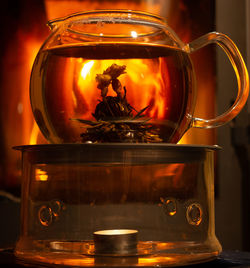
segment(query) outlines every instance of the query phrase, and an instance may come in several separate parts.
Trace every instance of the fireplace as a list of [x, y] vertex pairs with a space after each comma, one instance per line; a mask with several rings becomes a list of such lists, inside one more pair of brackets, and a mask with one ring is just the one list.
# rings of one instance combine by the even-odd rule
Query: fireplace
[[[31, 67], [35, 56], [42, 43], [49, 33], [48, 29], [45, 25], [48, 20], [58, 17], [64, 16], [70, 13], [92, 9], [109, 8], [135, 9], [136, 10], [149, 11], [167, 18], [169, 24], [177, 33], [184, 42], [188, 42], [205, 33], [213, 30], [214, 16], [214, 1], [200, 1], [194, 4], [182, 0], [176, 1], [141, 1], [137, 0], [131, 1], [114, 1], [110, 0], [104, 1], [65, 1], [53, 0], [38, 1], [34, 2], [29, 0], [18, 2], [16, 6], [10, 9], [7, 3], [5, 4], [3, 24], [10, 23], [3, 31], [4, 41], [2, 44], [1, 79], [1, 120], [2, 124], [1, 135], [1, 148], [2, 153], [1, 164], [1, 177], [0, 184], [1, 188], [13, 191], [20, 189], [20, 158], [11, 148], [16, 145], [25, 144], [37, 144], [46, 143], [33, 118], [30, 106], [29, 95], [29, 80]], [[193, 55], [192, 58], [197, 75], [197, 82], [198, 94], [197, 99], [196, 114], [205, 118], [210, 118], [214, 116], [215, 110], [215, 81], [214, 48], [211, 46], [201, 50]], [[215, 132], [212, 130], [199, 130], [189, 130], [179, 143], [206, 144], [216, 144]]]

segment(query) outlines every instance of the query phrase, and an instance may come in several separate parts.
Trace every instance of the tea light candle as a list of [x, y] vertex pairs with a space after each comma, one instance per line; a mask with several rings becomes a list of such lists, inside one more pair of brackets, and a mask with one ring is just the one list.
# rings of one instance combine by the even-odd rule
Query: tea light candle
[[103, 230], [97, 231], [93, 233], [94, 237], [95, 253], [98, 254], [110, 254], [127, 255], [137, 253], [137, 236], [138, 232], [137, 230], [127, 229], [114, 229], [110, 230]]

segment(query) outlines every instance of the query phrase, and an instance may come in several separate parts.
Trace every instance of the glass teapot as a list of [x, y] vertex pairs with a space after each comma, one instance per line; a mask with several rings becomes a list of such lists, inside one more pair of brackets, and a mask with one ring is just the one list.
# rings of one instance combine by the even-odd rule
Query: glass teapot
[[[186, 131], [191, 127], [206, 128], [218, 127], [233, 119], [243, 107], [247, 99], [249, 91], [249, 80], [247, 70], [241, 55], [234, 43], [226, 35], [215, 32], [209, 33], [188, 44], [183, 43], [168, 25], [164, 19], [155, 15], [142, 12], [125, 10], [100, 10], [74, 14], [48, 22], [52, 33], [42, 46], [35, 60], [32, 71], [30, 88], [31, 102], [33, 113], [40, 129], [50, 143], [83, 143], [116, 142], [152, 143], [164, 142], [177, 143]], [[195, 51], [211, 43], [216, 43], [226, 52], [234, 68], [238, 82], [238, 95], [232, 107], [223, 114], [213, 119], [196, 118], [193, 116], [196, 100], [195, 75], [190, 56]]]

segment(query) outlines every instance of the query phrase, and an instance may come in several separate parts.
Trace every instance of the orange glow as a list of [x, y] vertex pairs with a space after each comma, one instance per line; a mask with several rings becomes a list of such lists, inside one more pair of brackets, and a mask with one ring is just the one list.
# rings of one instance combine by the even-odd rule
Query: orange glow
[[177, 176], [182, 174], [182, 171], [184, 167], [182, 164], [171, 164], [167, 166], [167, 169], [166, 167], [158, 169], [156, 174], [154, 175], [157, 177], [161, 177], [163, 176], [168, 177], [173, 176]]
[[[13, 185], [20, 184], [20, 156], [11, 148], [16, 145], [29, 144], [46, 143], [34, 120], [30, 106], [29, 91], [29, 84], [31, 67], [38, 50], [48, 35], [49, 30], [45, 32], [43, 29], [47, 21], [73, 13], [96, 9], [127, 9], [145, 11], [157, 14], [167, 18], [168, 24], [179, 36], [183, 41], [188, 42], [192, 40], [191, 27], [191, 20], [187, 9], [180, 8], [180, 1], [145, 1], [141, 0], [131, 1], [124, 0], [118, 1], [112, 1], [108, 0], [100, 1], [74, 0], [70, 1], [66, 0], [45, 0], [46, 18], [42, 21], [40, 16], [36, 18], [36, 24], [32, 25], [32, 29], [28, 31], [23, 30], [20, 25], [16, 33], [12, 33], [13, 37], [9, 42], [3, 58], [4, 66], [2, 69], [2, 97], [4, 105], [1, 119], [3, 123], [2, 135], [4, 138], [4, 170], [3, 181], [6, 180], [6, 184]], [[213, 71], [214, 60], [210, 53], [203, 53], [201, 50], [193, 61], [198, 68], [196, 68], [197, 79], [198, 97], [196, 109], [198, 117], [211, 118], [214, 116], [215, 82]], [[179, 143], [208, 144], [216, 144], [214, 130], [208, 130], [192, 129], [187, 132]], [[91, 94], [82, 85], [88, 78], [88, 72], [86, 67], [86, 74], [79, 75], [79, 85], [81, 94]], [[159, 114], [162, 114], [162, 109], [164, 104], [163, 100], [157, 98], [161, 104], [154, 105], [159, 108]], [[86, 62], [79, 62], [79, 73]], [[79, 106], [75, 97], [73, 109]], [[133, 77], [129, 79], [137, 79], [141, 82], [140, 77]], [[147, 97], [141, 94], [145, 103]], [[65, 79], [65, 83], [70, 83], [70, 79]], [[87, 65], [90, 69], [94, 66]], [[69, 92], [75, 96], [75, 92]], [[202, 30], [198, 24], [198, 29]], [[131, 33], [132, 37], [136, 33]], [[157, 80], [153, 82], [157, 85]], [[158, 78], [158, 82], [162, 79]]]
[[30, 33], [26, 33], [20, 30], [19, 30], [13, 38], [16, 42], [11, 42], [6, 50], [3, 60], [4, 63], [2, 79], [2, 87], [3, 111], [1, 115], [4, 126], [2, 130], [3, 132], [5, 151], [6, 173], [3, 178], [8, 178], [6, 185], [11, 185], [20, 184], [19, 180], [20, 176], [18, 168], [20, 164], [20, 160], [17, 152], [12, 149], [13, 146], [18, 145], [29, 144], [30, 140], [30, 136], [35, 123], [31, 108], [29, 94], [29, 84], [32, 65], [36, 55], [41, 45], [41, 41], [39, 40]]
[[35, 180], [38, 181], [46, 181], [48, 180], [48, 176], [47, 172], [40, 169], [36, 169]]
[[166, 256], [167, 257], [153, 257], [149, 258], [147, 257], [143, 258], [139, 258], [138, 263], [140, 265], [148, 265], [152, 264], [150, 265], [163, 264], [170, 263], [176, 261], [175, 258]]
[[[9, 97], [5, 99], [13, 100], [9, 104], [11, 113], [5, 114], [5, 125], [6, 129], [13, 129], [7, 125], [13, 126], [14, 121], [15, 122], [15, 126], [18, 130], [20, 134], [16, 135], [15, 130], [5, 136], [9, 139], [10, 144], [29, 144], [30, 140], [30, 134], [32, 130], [34, 122], [30, 105], [29, 92], [29, 86], [30, 72], [36, 55], [40, 47], [41, 43], [36, 40], [20, 34], [20, 40], [24, 39], [28, 42], [23, 43], [22, 56], [17, 62], [17, 64], [13, 64], [13, 68], [8, 72], [6, 72], [4, 77], [7, 82], [5, 84], [5, 88], [7, 86], [6, 93]], [[11, 56], [9, 62], [7, 60], [7, 64], [11, 64]], [[10, 47], [9, 56], [12, 52]]]
[[37, 139], [40, 131], [38, 126], [34, 121], [33, 127], [31, 132], [29, 144], [34, 144], [32, 145], [37, 144]]
[[149, 4], [148, 1], [141, 0], [133, 1], [122, 0], [116, 1], [102, 0], [104, 1], [72, 0], [71, 1], [65, 0], [45, 0], [45, 6], [47, 14], [48, 20], [68, 15], [76, 12], [90, 10], [102, 9], [106, 8], [108, 9], [112, 8], [119, 9], [142, 10], [157, 14], [161, 14], [162, 8], [162, 3], [154, 1], [154, 4]]
[[[43, 40], [33, 39], [28, 36], [20, 36], [24, 41], [23, 58], [25, 58], [26, 66], [22, 66], [22, 69], [17, 76], [19, 81], [17, 86], [15, 80], [9, 83], [11, 88], [21, 87], [22, 96], [20, 101], [16, 103], [17, 107], [15, 108], [22, 117], [22, 126], [21, 143], [19, 136], [18, 141], [13, 144], [37, 144], [39, 135], [41, 134], [35, 122], [30, 108], [29, 97], [29, 83], [30, 71], [34, 60]], [[153, 65], [151, 69], [140, 59], [133, 59], [126, 63], [129, 74], [121, 76], [122, 85], [126, 79], [126, 86], [130, 84], [140, 85], [137, 90], [133, 90], [128, 94], [139, 94], [143, 100], [142, 105], [147, 106], [151, 94], [145, 94], [146, 89], [151, 83], [151, 87], [155, 92], [155, 106], [149, 111], [148, 116], [152, 117], [163, 118], [164, 112], [167, 106], [167, 100], [160, 95], [160, 85], [162, 81], [160, 74], [157, 74], [157, 79], [152, 79]], [[102, 73], [105, 69], [111, 65], [109, 60], [95, 61], [84, 61], [80, 59], [78, 67], [80, 75], [78, 81], [79, 93], [87, 100], [90, 107], [95, 107], [96, 103], [96, 90], [93, 90], [93, 85], [96, 89], [96, 84], [94, 74], [98, 73]], [[100, 8], [100, 4], [97, 0], [92, 2], [88, 1], [73, 0], [69, 2], [68, 0], [59, 1], [51, 0], [45, 0], [45, 4], [47, 15], [47, 19], [52, 19], [66, 15], [75, 12]], [[144, 1], [132, 1], [129, 3], [126, 1], [117, 1], [114, 8], [121, 9], [126, 8], [147, 11], [157, 14], [161, 14], [162, 10], [160, 4], [150, 5]], [[210, 138], [209, 131], [205, 131], [209, 134], [205, 136], [199, 134], [203, 130], [191, 130], [178, 142], [181, 144], [194, 143], [214, 144], [213, 138]], [[207, 96], [205, 93], [197, 104], [197, 110], [205, 117], [209, 117], [213, 116], [213, 105], [208, 106], [204, 104], [209, 96], [215, 97], [209, 90], [199, 88], [199, 95], [204, 94], [202, 92], [210, 92]], [[73, 103], [67, 103], [70, 109], [75, 111], [79, 111], [79, 116], [81, 116], [81, 103], [79, 103], [78, 89], [69, 93], [72, 94], [69, 99], [73, 99]], [[171, 4], [165, 9], [168, 16], [168, 21], [175, 30], [175, 23], [179, 28], [179, 24], [175, 21], [176, 16], [173, 16], [173, 12], [179, 14], [176, 9], [176, 4]], [[109, 1], [103, 1], [101, 8], [111, 8]], [[203, 87], [211, 88], [214, 84], [206, 82], [199, 84]], [[88, 115], [84, 114], [84, 118], [92, 119], [91, 112], [89, 108]], [[69, 77], [65, 77], [65, 83], [71, 83], [72, 79]], [[6, 136], [10, 137], [11, 143], [8, 147], [12, 146], [14, 140], [9, 133]], [[122, 64], [122, 60], [112, 60], [112, 63]], [[189, 37], [189, 29], [183, 30], [182, 28], [181, 33], [184, 32]], [[139, 65], [142, 72], [138, 75], [137, 69]], [[133, 107], [133, 96], [130, 96], [131, 104]], [[8, 118], [7, 122], [13, 123], [13, 119]], [[91, 68], [95, 68], [95, 72], [91, 72]], [[108, 94], [115, 95], [111, 90]], [[69, 64], [68, 68], [74, 67]], [[9, 81], [14, 80], [8, 77]], [[131, 35], [136, 35], [134, 31]], [[203, 70], [205, 75], [207, 72]]]
[[[129, 101], [130, 101], [132, 106], [136, 104], [132, 102], [135, 98], [134, 94], [140, 95], [141, 99], [141, 106], [145, 107], [149, 104], [151, 96], [154, 95], [155, 97], [155, 104], [149, 112], [147, 116], [151, 117], [164, 118], [165, 110], [168, 104], [166, 98], [161, 94], [161, 90], [163, 81], [160, 73], [155, 70], [154, 66], [149, 66], [144, 63], [143, 59], [132, 59], [126, 61], [126, 70], [130, 71], [123, 75], [119, 78], [123, 86], [125, 83], [127, 88], [131, 88], [135, 85], [140, 85], [134, 90], [127, 92]], [[88, 105], [95, 108], [96, 102], [96, 98], [97, 94], [96, 89], [96, 83], [95, 78], [96, 74], [101, 73], [110, 66], [114, 63], [120, 65], [124, 64], [123, 60], [79, 60], [79, 74], [78, 84], [79, 90], [84, 98], [88, 100]], [[76, 110], [79, 103], [77, 103], [77, 97], [75, 92], [73, 92], [74, 107], [72, 109]], [[94, 110], [93, 109], [89, 109], [88, 113], [83, 116], [86, 118], [91, 118], [91, 112]], [[115, 96], [115, 92], [109, 90], [108, 95]], [[166, 69], [165, 71], [165, 75], [169, 76]], [[165, 86], [169, 89], [169, 84]], [[91, 70], [94, 68], [94, 71]], [[161, 66], [161, 60], [160, 63]]]
[[83, 79], [85, 80], [87, 75], [90, 74], [90, 71], [93, 65], [94, 65], [94, 61], [92, 61], [94, 60], [90, 61], [84, 64], [84, 65], [81, 71], [81, 75], [82, 79]]
[[25, 109], [23, 109], [23, 123], [24, 121], [23, 130], [23, 144], [28, 144], [31, 131], [35, 123], [33, 118], [32, 117], [32, 113], [30, 108], [29, 95], [29, 83], [30, 71], [32, 67], [34, 60], [39, 49], [41, 44], [36, 40], [30, 40], [30, 42], [27, 42], [26, 47], [26, 51], [25, 51], [28, 60], [26, 69], [23, 70], [23, 74], [22, 76], [25, 82], [23, 82], [22, 86], [23, 86], [21, 103], [22, 102]]
[[[79, 258], [72, 258], [72, 254], [64, 254], [64, 258], [60, 255], [62, 254], [54, 254], [48, 253], [47, 255], [43, 256], [32, 254], [33, 255], [26, 254], [22, 254], [22, 258], [24, 258], [31, 261], [38, 261], [44, 263], [59, 265], [73, 266], [93, 266], [94, 264], [94, 258], [83, 257]], [[18, 254], [18, 252], [15, 253]]]
[[[100, 1], [76, 0], [69, 1], [65, 0], [58, 1], [56, 0], [44, 0], [48, 20], [66, 16], [69, 14], [77, 12], [83, 12], [88, 10], [105, 9], [121, 9], [138, 10], [156, 14], [166, 18], [169, 26], [178, 34], [181, 40], [187, 43], [193, 40], [191, 29], [192, 29], [192, 20], [187, 12], [189, 10], [179, 1], [175, 0], [167, 1], [163, 0], [155, 1], [146, 1], [142, 0], [130, 1], [125, 0], [115, 1], [106, 0]], [[214, 101], [215, 97], [214, 93], [215, 83], [213, 71], [214, 66], [212, 66], [214, 60], [211, 56], [211, 53], [198, 52], [194, 57], [197, 79], [197, 85], [198, 91], [196, 109], [198, 117], [209, 118], [213, 118], [215, 109]], [[178, 143], [181, 144], [215, 144], [216, 142], [214, 130], [190, 129], [182, 138]], [[160, 108], [159, 113], [162, 114], [163, 103], [161, 99], [159, 104], [155, 104]], [[197, 28], [202, 29], [202, 25]], [[79, 103], [75, 103], [77, 108]], [[136, 33], [130, 33], [133, 35]]]

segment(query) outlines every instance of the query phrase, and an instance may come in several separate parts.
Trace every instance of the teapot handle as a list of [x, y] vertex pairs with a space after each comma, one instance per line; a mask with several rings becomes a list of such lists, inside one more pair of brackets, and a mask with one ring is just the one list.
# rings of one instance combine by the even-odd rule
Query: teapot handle
[[227, 111], [220, 115], [212, 119], [193, 118], [191, 125], [192, 127], [203, 128], [211, 128], [218, 127], [228, 122], [234, 118], [241, 111], [247, 100], [249, 92], [249, 81], [248, 72], [243, 59], [238, 49], [232, 40], [227, 36], [223, 34], [215, 32], [211, 32], [201, 37], [186, 45], [185, 49], [186, 49], [189, 54], [209, 44], [215, 43], [219, 45], [223, 49], [227, 55], [232, 65], [235, 72], [238, 84], [238, 92], [237, 97], [234, 103]]

